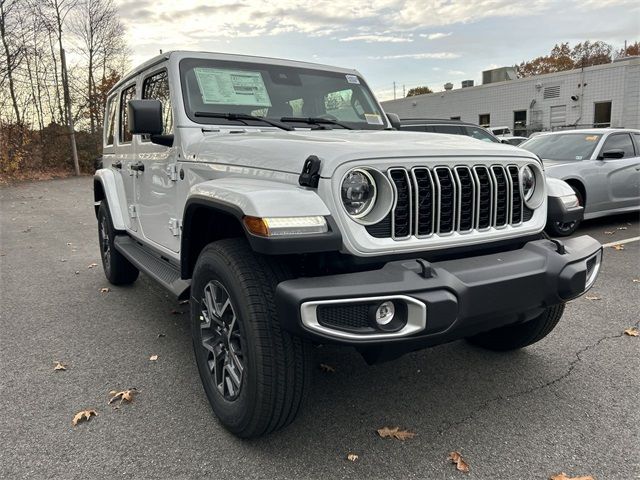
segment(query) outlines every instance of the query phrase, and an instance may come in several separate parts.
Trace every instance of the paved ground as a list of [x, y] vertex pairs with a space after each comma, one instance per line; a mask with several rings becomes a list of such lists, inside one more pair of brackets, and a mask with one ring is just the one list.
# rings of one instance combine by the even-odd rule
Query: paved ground
[[[640, 478], [639, 450], [640, 414], [638, 407], [640, 339], [622, 335], [624, 329], [638, 323], [640, 284], [631, 280], [640, 277], [640, 242], [630, 243], [621, 251], [606, 249], [603, 271], [592, 293], [602, 300], [579, 299], [569, 304], [563, 321], [545, 341], [518, 353], [494, 354], [458, 342], [416, 353], [390, 363], [368, 368], [355, 352], [324, 347], [316, 350], [316, 361], [336, 366], [335, 374], [316, 373], [310, 401], [297, 421], [284, 431], [258, 441], [241, 441], [226, 433], [211, 414], [194, 365], [186, 316], [171, 313], [175, 309], [184, 310], [144, 276], [132, 288], [113, 288], [107, 295], [98, 291], [107, 285], [100, 267], [86, 268], [99, 261], [95, 220], [91, 206], [91, 179], [84, 178], [19, 185], [1, 189], [0, 258], [1, 291], [0, 334], [0, 437], [0, 477], [9, 478], [285, 478], [547, 479], [551, 474], [592, 475], [599, 480]], [[633, 216], [589, 223], [582, 229], [604, 242], [640, 235], [639, 219]], [[136, 386], [141, 392], [132, 404], [113, 411], [106, 403], [108, 391]], [[405, 443], [377, 438], [374, 430], [385, 425], [406, 427], [419, 435]], [[455, 471], [445, 458], [451, 450], [460, 450], [472, 468], [468, 476]], [[76, 411], [95, 407], [98, 417], [73, 429], [70, 422]], [[65, 373], [52, 371], [56, 359], [70, 365]], [[349, 451], [361, 456], [356, 464], [344, 460]], [[153, 354], [160, 355], [157, 363], [147, 360]]]

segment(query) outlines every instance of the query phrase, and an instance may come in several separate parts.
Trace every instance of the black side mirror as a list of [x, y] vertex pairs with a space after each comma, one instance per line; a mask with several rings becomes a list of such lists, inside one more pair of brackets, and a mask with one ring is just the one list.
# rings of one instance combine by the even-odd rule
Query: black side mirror
[[387, 113], [386, 115], [392, 127], [397, 130], [400, 130], [401, 126], [401, 122], [399, 117], [397, 114], [391, 113]]
[[600, 156], [601, 159], [619, 159], [623, 158], [625, 153], [624, 150], [620, 149], [611, 149], [609, 150], [603, 151]]
[[173, 135], [162, 135], [163, 130], [162, 113], [162, 105], [159, 100], [151, 99], [143, 99], [141, 100], [129, 100], [128, 105], [129, 133], [134, 134], [145, 134], [150, 135], [151, 142], [169, 147], [173, 145]]

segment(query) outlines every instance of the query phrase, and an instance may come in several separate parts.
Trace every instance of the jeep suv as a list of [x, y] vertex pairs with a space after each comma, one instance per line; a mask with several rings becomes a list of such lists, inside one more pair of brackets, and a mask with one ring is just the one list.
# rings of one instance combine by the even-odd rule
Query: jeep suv
[[95, 173], [94, 188], [100, 251], [106, 277], [114, 285], [131, 284], [142, 270], [180, 299], [188, 299], [195, 358], [207, 398], [224, 427], [240, 437], [258, 437], [288, 425], [298, 413], [311, 379], [313, 343], [329, 343], [356, 347], [368, 362], [390, 360], [406, 352], [463, 338], [476, 345], [500, 351], [522, 348], [544, 338], [560, 320], [566, 302], [582, 294], [594, 284], [601, 262], [601, 245], [587, 235], [561, 243], [544, 237], [547, 200], [542, 164], [534, 154], [502, 144], [490, 144], [463, 137], [395, 131], [362, 76], [357, 71], [288, 60], [208, 53], [172, 52], [155, 57], [125, 76], [108, 94], [105, 117], [103, 166]]

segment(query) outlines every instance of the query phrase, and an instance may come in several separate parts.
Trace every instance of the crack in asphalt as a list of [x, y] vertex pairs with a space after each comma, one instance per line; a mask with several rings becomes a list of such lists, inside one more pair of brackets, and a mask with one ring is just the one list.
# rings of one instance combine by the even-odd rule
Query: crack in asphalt
[[[473, 412], [462, 419], [454, 422], [447, 422], [438, 430], [438, 434], [442, 435], [448, 431], [465, 423], [473, 419], [481, 412], [487, 409], [491, 406], [505, 400], [510, 400], [521, 397], [542, 389], [552, 386], [568, 377], [572, 374], [578, 363], [582, 360], [581, 355], [590, 350], [597, 347], [604, 341], [620, 338], [625, 336], [625, 332], [615, 335], [607, 335], [600, 338], [595, 342], [588, 345], [575, 352], [575, 358], [569, 363], [568, 367], [564, 373], [544, 383], [510, 395], [499, 395], [484, 402], [479, 407], [475, 408]], [[640, 319], [633, 326], [640, 329]]]

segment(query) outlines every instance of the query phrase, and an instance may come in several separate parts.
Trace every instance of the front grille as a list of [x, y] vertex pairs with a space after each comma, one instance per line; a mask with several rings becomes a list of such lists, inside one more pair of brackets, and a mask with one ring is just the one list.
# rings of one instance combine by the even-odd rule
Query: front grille
[[524, 207], [520, 191], [519, 168], [515, 165], [495, 165], [489, 166], [477, 165], [472, 167], [466, 166], [457, 166], [453, 168], [441, 166], [430, 169], [425, 167], [416, 167], [410, 170], [405, 168], [395, 167], [388, 170], [388, 176], [394, 188], [396, 200], [390, 214], [380, 222], [366, 227], [370, 235], [379, 238], [407, 239], [412, 236], [422, 238], [434, 235], [446, 236], [455, 232], [462, 233], [493, 228], [502, 228], [508, 225], [516, 226], [531, 219], [533, 212]]

